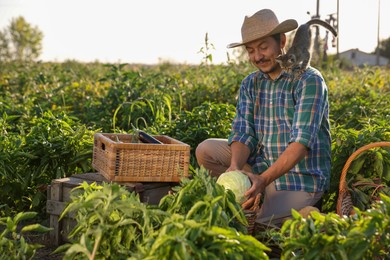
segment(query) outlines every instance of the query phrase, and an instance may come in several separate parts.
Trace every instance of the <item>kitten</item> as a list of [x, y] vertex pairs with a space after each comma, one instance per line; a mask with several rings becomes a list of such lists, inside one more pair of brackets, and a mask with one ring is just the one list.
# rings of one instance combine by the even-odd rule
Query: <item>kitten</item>
[[282, 69], [283, 69], [290, 73], [293, 72], [298, 72], [298, 75], [302, 74], [304, 70], [306, 70], [309, 65], [311, 58], [311, 46], [312, 42], [311, 25], [320, 25], [324, 27], [330, 31], [336, 38], [337, 34], [335, 29], [328, 23], [322, 20], [318, 19], [313, 19], [304, 24], [300, 25], [294, 37], [293, 43], [287, 53], [283, 55], [277, 56], [276, 60], [280, 65]]

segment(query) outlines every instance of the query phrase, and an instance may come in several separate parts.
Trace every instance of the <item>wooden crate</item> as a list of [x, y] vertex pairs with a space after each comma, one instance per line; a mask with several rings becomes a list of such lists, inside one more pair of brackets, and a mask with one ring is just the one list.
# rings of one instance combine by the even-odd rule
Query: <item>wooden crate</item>
[[119, 182], [179, 182], [181, 177], [188, 176], [190, 157], [190, 146], [184, 143], [164, 135], [157, 135], [152, 136], [164, 144], [138, 143], [132, 143], [132, 134], [120, 134], [98, 133], [94, 135], [94, 142], [92, 166], [109, 180]]
[[[94, 182], [98, 183], [105, 182], [110, 182], [104, 176], [99, 173], [86, 173], [84, 174], [79, 174], [66, 178], [52, 180], [51, 184], [48, 189], [47, 212], [49, 215], [50, 227], [54, 229], [49, 234], [52, 245], [60, 245], [65, 242], [68, 241], [67, 236], [76, 224], [74, 217], [71, 215], [66, 216], [59, 222], [59, 217], [70, 200], [70, 194], [72, 189], [78, 186], [85, 181], [90, 184]], [[172, 182], [150, 182], [146, 183], [134, 182], [121, 182], [120, 184], [126, 187], [127, 191], [138, 193], [141, 201], [145, 203], [157, 205], [162, 197], [169, 193], [172, 187], [178, 185], [178, 183]]]

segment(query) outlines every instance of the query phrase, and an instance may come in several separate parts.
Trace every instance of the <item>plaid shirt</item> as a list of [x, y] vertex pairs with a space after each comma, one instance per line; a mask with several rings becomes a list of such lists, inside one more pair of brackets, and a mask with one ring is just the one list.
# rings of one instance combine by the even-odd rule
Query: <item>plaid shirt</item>
[[232, 131], [229, 137], [229, 145], [234, 141], [245, 143], [250, 148], [251, 154], [248, 160], [254, 173], [261, 173], [274, 163], [290, 142], [298, 142], [309, 148], [308, 155], [287, 173], [275, 180], [277, 190], [288, 190], [314, 192], [323, 191], [329, 189], [331, 156], [331, 144], [329, 120], [328, 93], [327, 87], [320, 73], [310, 66], [300, 79], [294, 80], [291, 75], [283, 72], [274, 80], [270, 79], [267, 75], [259, 71], [251, 74], [244, 79], [241, 85], [235, 118], [232, 123]]

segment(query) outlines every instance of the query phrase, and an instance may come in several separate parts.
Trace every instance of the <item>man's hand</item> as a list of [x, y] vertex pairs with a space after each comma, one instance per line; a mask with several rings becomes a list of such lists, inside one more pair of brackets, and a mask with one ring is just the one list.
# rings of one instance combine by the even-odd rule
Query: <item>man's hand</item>
[[267, 185], [262, 175], [256, 175], [250, 172], [245, 171], [241, 171], [245, 174], [250, 178], [252, 184], [251, 188], [246, 191], [244, 195], [244, 196], [248, 198], [242, 205], [243, 209], [248, 209], [252, 207], [255, 201], [257, 195], [263, 193]]

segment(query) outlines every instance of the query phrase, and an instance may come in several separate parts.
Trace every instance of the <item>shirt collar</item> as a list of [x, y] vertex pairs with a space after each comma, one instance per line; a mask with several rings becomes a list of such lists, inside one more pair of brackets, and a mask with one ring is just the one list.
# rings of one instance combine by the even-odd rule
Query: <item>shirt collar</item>
[[[295, 76], [292, 74], [288, 73], [284, 70], [282, 70], [280, 74], [273, 80], [276, 81], [280, 79], [287, 78], [292, 78]], [[259, 70], [259, 79], [263, 79], [262, 78], [269, 80], [272, 80], [269, 76], [268, 74], [264, 73]]]

